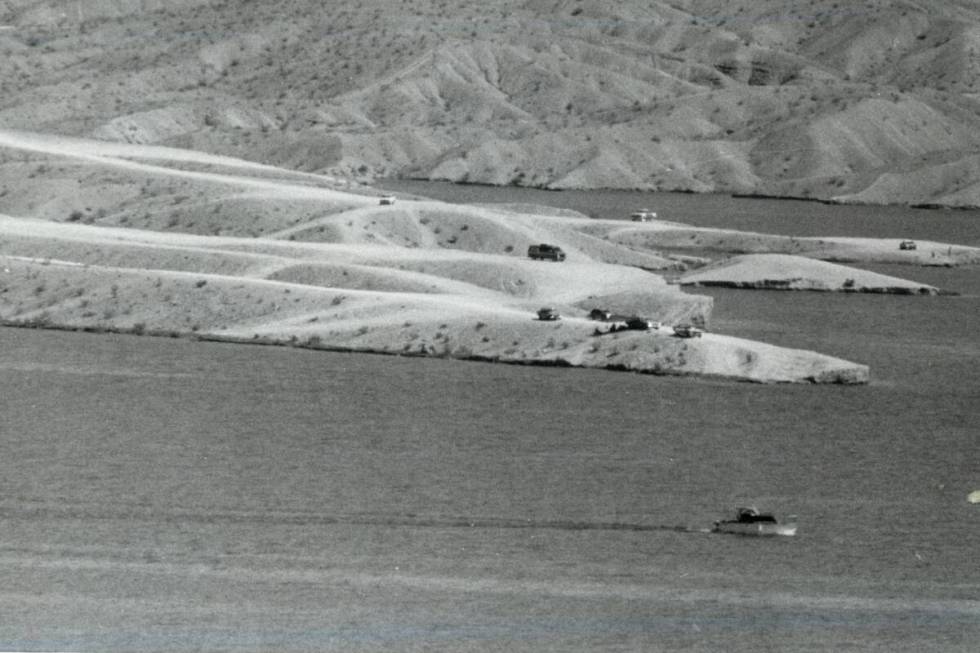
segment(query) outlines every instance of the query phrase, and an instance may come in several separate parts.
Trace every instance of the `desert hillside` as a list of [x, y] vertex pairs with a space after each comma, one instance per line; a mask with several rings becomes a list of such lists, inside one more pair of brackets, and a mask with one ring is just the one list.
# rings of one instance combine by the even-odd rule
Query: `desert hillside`
[[720, 0], [587, 3], [579, 0], [409, 1], [242, 3], [219, 0], [121, 1], [8, 0], [0, 5], [0, 123], [5, 127], [122, 142], [177, 146], [346, 179], [403, 176], [554, 188], [619, 188], [743, 192], [855, 202], [980, 206], [980, 8], [967, 0], [774, 3]]

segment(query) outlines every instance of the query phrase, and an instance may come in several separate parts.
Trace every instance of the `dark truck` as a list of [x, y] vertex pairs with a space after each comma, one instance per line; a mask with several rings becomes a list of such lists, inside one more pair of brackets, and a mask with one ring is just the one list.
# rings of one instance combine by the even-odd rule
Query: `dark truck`
[[531, 245], [528, 249], [528, 257], [532, 259], [539, 260], [564, 261], [566, 257], [565, 253], [560, 247], [547, 244], [539, 244], [537, 245]]

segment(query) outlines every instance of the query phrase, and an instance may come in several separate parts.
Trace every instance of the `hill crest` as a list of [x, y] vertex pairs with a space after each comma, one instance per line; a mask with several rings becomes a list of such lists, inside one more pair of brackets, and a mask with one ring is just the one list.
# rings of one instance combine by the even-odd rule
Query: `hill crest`
[[3, 50], [0, 120], [10, 127], [139, 143], [174, 145], [355, 179], [394, 175], [555, 188], [622, 188], [738, 192], [876, 203], [896, 202], [958, 206], [980, 205], [975, 155], [980, 149], [980, 11], [969, 2], [941, 0], [924, 5], [896, 0], [879, 0], [846, 7], [828, 0], [780, 8], [745, 1], [623, 2], [608, 7], [572, 1], [402, 3], [366, 2], [348, 7], [305, 0], [288, 7], [198, 0], [131, 3], [14, 0], [0, 8], [0, 46]]

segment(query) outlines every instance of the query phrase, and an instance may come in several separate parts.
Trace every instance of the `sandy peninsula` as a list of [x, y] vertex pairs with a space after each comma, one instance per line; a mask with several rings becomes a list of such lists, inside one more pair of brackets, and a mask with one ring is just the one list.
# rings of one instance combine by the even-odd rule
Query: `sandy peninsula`
[[[465, 206], [409, 197], [382, 202], [378, 191], [343, 180], [299, 173], [181, 149], [97, 142], [21, 132], [0, 132], [7, 214], [0, 217], [0, 317], [4, 324], [202, 338], [337, 350], [718, 377], [765, 382], [867, 383], [868, 367], [814, 352], [786, 349], [708, 331], [698, 338], [682, 338], [672, 327], [687, 324], [710, 329], [712, 298], [688, 293], [666, 280], [706, 261], [685, 248], [732, 253], [750, 246], [770, 253], [793, 249], [795, 266], [808, 265], [813, 276], [865, 279], [860, 272], [811, 260], [847, 250], [855, 260], [877, 260], [898, 251], [889, 241], [800, 239], [697, 228], [666, 222], [635, 223], [594, 219], [569, 211], [527, 206]], [[615, 330], [588, 318], [595, 308], [663, 324], [645, 331]], [[957, 263], [980, 260], [977, 249], [924, 243], [914, 256], [931, 258], [934, 251]], [[528, 259], [528, 247], [542, 242], [561, 247], [568, 257], [562, 262]], [[562, 319], [539, 320], [537, 311], [551, 307]]]
[[916, 294], [933, 295], [941, 293], [938, 288], [896, 277], [804, 257], [782, 254], [756, 254], [737, 256], [714, 263], [682, 275], [678, 281], [683, 286], [707, 286], [749, 289], [857, 292], [887, 294]]

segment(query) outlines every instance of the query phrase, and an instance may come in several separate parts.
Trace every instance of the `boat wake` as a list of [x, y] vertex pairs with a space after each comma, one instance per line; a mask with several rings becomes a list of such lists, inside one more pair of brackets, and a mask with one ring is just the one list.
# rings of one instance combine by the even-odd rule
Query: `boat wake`
[[687, 533], [710, 533], [711, 529], [682, 525], [650, 524], [626, 522], [603, 522], [564, 520], [545, 520], [502, 518], [440, 517], [427, 517], [414, 515], [386, 516], [378, 516], [350, 517], [346, 519], [338, 519], [338, 523], [345, 523], [353, 525], [366, 525], [447, 528], [525, 529], [579, 531], [633, 531], [637, 532], [664, 531]]
[[57, 506], [0, 506], [0, 517], [13, 518], [21, 516], [97, 520], [137, 520], [200, 523], [247, 523], [316, 526], [366, 526], [420, 528], [460, 528], [586, 531], [625, 531], [642, 532], [663, 531], [683, 533], [710, 533], [713, 529], [686, 525], [656, 524], [630, 522], [566, 520], [487, 517], [424, 515], [413, 513], [350, 513], [330, 514], [283, 511], [211, 511], [157, 510], [147, 507], [124, 504], [93, 506], [82, 504], [64, 504]]

